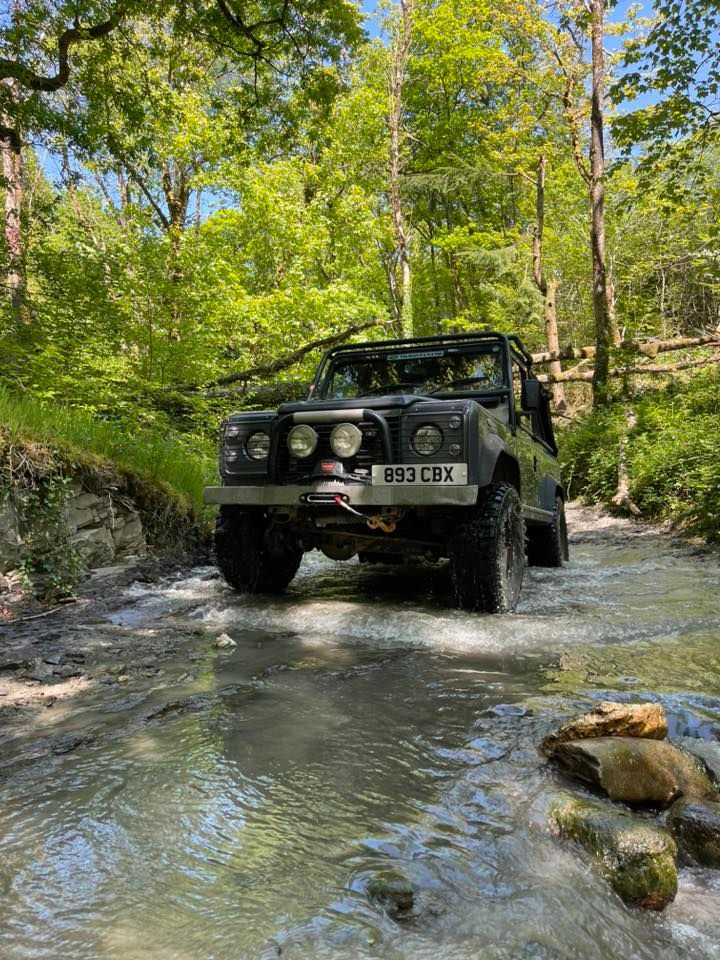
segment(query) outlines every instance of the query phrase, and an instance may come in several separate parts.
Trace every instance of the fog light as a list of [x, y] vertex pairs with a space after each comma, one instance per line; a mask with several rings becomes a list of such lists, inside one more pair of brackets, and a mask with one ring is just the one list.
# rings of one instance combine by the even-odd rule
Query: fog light
[[459, 429], [462, 425], [462, 421], [461, 417], [457, 416], [452, 416], [449, 420], [449, 427], [452, 429]]
[[412, 434], [411, 443], [413, 449], [418, 455], [425, 456], [430, 456], [437, 453], [441, 448], [443, 441], [443, 435], [441, 431], [438, 427], [429, 424], [420, 427]]
[[258, 461], [268, 459], [270, 448], [270, 436], [261, 430], [250, 435], [246, 442], [245, 446], [247, 454], [251, 459]]
[[318, 442], [318, 436], [315, 430], [311, 427], [307, 425], [297, 425], [290, 430], [287, 441], [289, 449], [293, 456], [302, 459], [309, 457], [316, 449]]
[[239, 454], [237, 451], [227, 451], [225, 454], [225, 461], [231, 463], [237, 461]]
[[460, 444], [454, 443], [449, 446], [449, 453], [453, 456], [459, 456], [461, 452], [461, 448]]
[[330, 444], [333, 451], [337, 456], [344, 458], [349, 458], [356, 455], [362, 443], [362, 433], [358, 427], [350, 423], [342, 423], [335, 427], [331, 433]]

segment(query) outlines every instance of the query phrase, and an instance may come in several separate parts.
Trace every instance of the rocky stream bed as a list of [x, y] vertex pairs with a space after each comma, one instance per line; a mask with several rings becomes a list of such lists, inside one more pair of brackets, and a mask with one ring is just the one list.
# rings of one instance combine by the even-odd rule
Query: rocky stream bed
[[[87, 581], [77, 603], [36, 619], [0, 625], [0, 832], [4, 843], [0, 874], [0, 955], [9, 959], [189, 960], [286, 957], [479, 958], [720, 958], [720, 871], [679, 859], [677, 895], [661, 913], [624, 905], [585, 847], [552, 827], [565, 803], [606, 804], [591, 784], [570, 779], [538, 749], [545, 737], [565, 721], [604, 701], [657, 703], [666, 713], [669, 743], [690, 748], [720, 772], [720, 566], [716, 554], [653, 529], [576, 508], [571, 512], [572, 562], [562, 570], [529, 570], [519, 611], [507, 617], [472, 616], [449, 608], [442, 570], [338, 565], [312, 554], [284, 598], [234, 597], [208, 567], [162, 574], [148, 565], [100, 570]], [[620, 812], [650, 825], [663, 815], [616, 805]], [[223, 633], [236, 644], [216, 645]]]

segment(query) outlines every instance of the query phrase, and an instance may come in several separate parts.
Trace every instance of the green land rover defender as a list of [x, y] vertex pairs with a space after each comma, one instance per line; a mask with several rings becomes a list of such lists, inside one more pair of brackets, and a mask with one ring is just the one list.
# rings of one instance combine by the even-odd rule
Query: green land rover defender
[[458, 608], [491, 612], [512, 611], [519, 599], [525, 564], [559, 567], [568, 556], [563, 487], [550, 415], [548, 393], [532, 372], [532, 359], [516, 336], [485, 332], [342, 345], [324, 354], [307, 400], [285, 403], [276, 411], [235, 413], [222, 424], [220, 454], [221, 485], [205, 488], [205, 502], [220, 505], [215, 536], [216, 563], [227, 582], [240, 592], [281, 592], [295, 576], [304, 552], [317, 548], [333, 560], [397, 563], [408, 557], [449, 560], [453, 597]]

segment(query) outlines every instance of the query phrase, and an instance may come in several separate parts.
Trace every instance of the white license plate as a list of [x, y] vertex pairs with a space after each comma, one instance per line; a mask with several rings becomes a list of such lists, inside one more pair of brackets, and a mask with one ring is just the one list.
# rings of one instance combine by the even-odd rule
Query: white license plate
[[423, 464], [401, 465], [375, 465], [372, 469], [372, 479], [373, 485], [467, 485], [467, 464], [454, 464]]

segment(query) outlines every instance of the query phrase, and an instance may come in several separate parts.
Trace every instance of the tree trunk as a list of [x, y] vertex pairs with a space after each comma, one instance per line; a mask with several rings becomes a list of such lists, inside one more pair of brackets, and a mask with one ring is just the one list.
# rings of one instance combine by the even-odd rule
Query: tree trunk
[[590, 167], [591, 233], [593, 287], [593, 305], [596, 340], [596, 361], [593, 382], [593, 402], [596, 407], [608, 402], [609, 386], [608, 380], [611, 345], [619, 343], [620, 338], [614, 315], [611, 292], [606, 269], [604, 195], [604, 143], [603, 120], [605, 77], [604, 52], [603, 48], [605, 0], [591, 0], [592, 80]]
[[632, 408], [626, 408], [624, 412], [625, 418], [625, 429], [620, 441], [618, 461], [618, 482], [616, 492], [612, 499], [612, 503], [617, 507], [623, 510], [628, 511], [635, 516], [640, 515], [640, 510], [631, 498], [630, 489], [630, 478], [627, 453], [629, 434], [636, 425], [637, 419]]
[[[2, 169], [5, 186], [4, 221], [4, 235], [6, 255], [6, 286], [12, 312], [16, 325], [20, 329], [30, 321], [27, 309], [23, 254], [22, 217], [23, 177], [23, 161], [19, 136], [17, 141], [12, 143], [9, 138], [1, 140], [2, 158]], [[9, 127], [10, 121], [3, 116], [3, 124]]]
[[[548, 351], [551, 355], [559, 351], [559, 341], [557, 324], [556, 303], [557, 281], [553, 280], [548, 282], [543, 267], [544, 202], [545, 194], [545, 179], [547, 162], [545, 156], [541, 155], [538, 164], [536, 183], [536, 222], [533, 240], [533, 275], [534, 281], [543, 298], [543, 309]], [[566, 406], [564, 387], [560, 382], [551, 385], [556, 409], [561, 412]], [[560, 360], [554, 360], [549, 363], [549, 373], [558, 374], [562, 371]]]
[[393, 310], [398, 329], [402, 336], [412, 336], [414, 332], [411, 293], [411, 269], [409, 253], [409, 233], [400, 197], [400, 180], [404, 164], [403, 153], [403, 91], [411, 40], [412, 0], [400, 0], [400, 20], [392, 47], [390, 86], [390, 172], [391, 208], [396, 247], [396, 262], [400, 269], [400, 285], [395, 287]]

